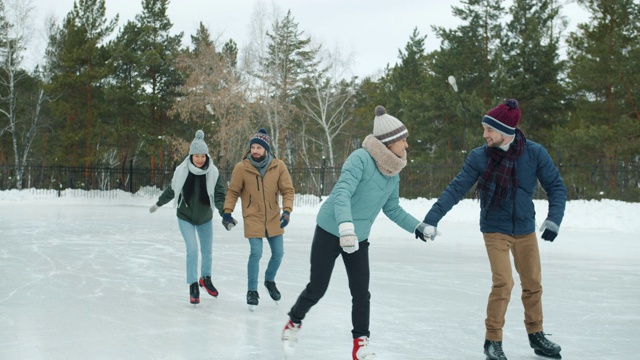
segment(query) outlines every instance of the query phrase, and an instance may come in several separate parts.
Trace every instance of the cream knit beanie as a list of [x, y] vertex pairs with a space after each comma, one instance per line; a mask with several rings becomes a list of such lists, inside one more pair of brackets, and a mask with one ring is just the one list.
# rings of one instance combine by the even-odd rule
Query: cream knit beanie
[[383, 106], [379, 105], [375, 109], [375, 113], [373, 135], [384, 144], [387, 145], [408, 137], [408, 130], [400, 120], [386, 113], [386, 110]]

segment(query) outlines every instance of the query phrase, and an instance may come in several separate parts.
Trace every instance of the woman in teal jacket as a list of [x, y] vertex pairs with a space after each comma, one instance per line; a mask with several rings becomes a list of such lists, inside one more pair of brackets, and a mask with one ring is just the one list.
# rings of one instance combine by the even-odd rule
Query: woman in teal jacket
[[372, 225], [380, 211], [405, 230], [412, 233], [420, 222], [404, 210], [399, 204], [399, 173], [406, 166], [407, 128], [397, 119], [387, 114], [383, 106], [377, 106], [375, 112], [373, 135], [366, 136], [362, 148], [355, 151], [348, 157], [342, 169], [340, 178], [329, 196], [319, 210], [311, 251], [311, 266], [310, 281], [288, 314], [290, 318], [285, 327], [282, 339], [285, 352], [290, 354], [297, 339], [296, 334], [306, 313], [321, 299], [327, 290], [336, 258], [341, 254], [346, 268], [352, 299], [352, 311], [353, 359], [362, 359], [372, 354], [368, 349], [370, 308], [368, 240]]
[[[204, 134], [202, 130], [198, 130], [190, 147], [189, 156], [175, 169], [171, 184], [161, 195], [158, 200], [150, 209], [151, 214], [159, 208], [176, 197], [178, 225], [186, 246], [186, 262], [187, 282], [190, 286], [190, 303], [199, 304], [199, 285], [205, 289], [211, 296], [218, 297], [218, 292], [211, 281], [212, 255], [212, 221], [214, 205], [222, 217], [226, 190], [220, 179], [218, 170], [209, 155], [209, 151], [204, 139]], [[198, 244], [196, 233], [200, 241], [200, 252], [202, 257], [200, 281], [197, 277], [198, 255]]]

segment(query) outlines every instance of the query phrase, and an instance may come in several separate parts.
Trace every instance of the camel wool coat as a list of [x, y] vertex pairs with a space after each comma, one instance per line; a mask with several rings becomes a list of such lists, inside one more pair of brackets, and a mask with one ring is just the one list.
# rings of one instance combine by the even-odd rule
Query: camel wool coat
[[[271, 237], [284, 234], [284, 229], [280, 228], [281, 211], [287, 211], [292, 212], [294, 197], [294, 189], [290, 175], [284, 162], [274, 157], [263, 177], [247, 158], [236, 164], [233, 170], [224, 203], [224, 213], [232, 213], [239, 197], [241, 198], [242, 214], [244, 222], [244, 238], [256, 238]], [[280, 195], [282, 195], [282, 207], [279, 202]]]

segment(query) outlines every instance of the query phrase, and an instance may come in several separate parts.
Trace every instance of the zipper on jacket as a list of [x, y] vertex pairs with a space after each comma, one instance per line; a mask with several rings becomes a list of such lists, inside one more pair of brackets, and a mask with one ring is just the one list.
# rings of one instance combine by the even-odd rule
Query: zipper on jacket
[[516, 224], [516, 191], [513, 196], [512, 211], [512, 236], [515, 236]]
[[[266, 195], [264, 191], [262, 191], [263, 202], [264, 206], [264, 217], [263, 222], [265, 230], [265, 233], [266, 237], [269, 237], [267, 226], [267, 210], [268, 212], [267, 206]], [[264, 177], [260, 176], [258, 180], [263, 182], [262, 183], [262, 187], [264, 190]], [[266, 176], [266, 171], [265, 174]]]
[[[516, 215], [517, 205], [516, 207], [517, 201], [517, 194], [518, 186], [515, 186], [513, 190], [513, 194], [512, 213], [512, 235], [515, 236], [516, 224]], [[514, 165], [514, 169], [516, 173], [517, 174], [517, 160]], [[517, 175], [516, 176], [516, 181], [517, 179]]]

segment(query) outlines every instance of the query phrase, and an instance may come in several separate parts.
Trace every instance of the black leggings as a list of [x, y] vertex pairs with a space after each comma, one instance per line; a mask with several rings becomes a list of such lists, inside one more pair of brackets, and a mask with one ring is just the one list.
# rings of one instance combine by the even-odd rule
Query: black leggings
[[341, 254], [345, 265], [352, 301], [352, 310], [351, 314], [353, 327], [352, 332], [354, 339], [363, 336], [369, 337], [370, 300], [369, 283], [370, 278], [368, 250], [369, 244], [367, 240], [359, 242], [359, 250], [351, 254], [344, 252], [339, 244], [339, 238], [316, 226], [312, 244], [310, 260], [311, 264], [310, 281], [298, 298], [288, 315], [294, 323], [300, 323], [307, 313], [324, 295], [328, 287], [337, 256]]

